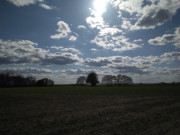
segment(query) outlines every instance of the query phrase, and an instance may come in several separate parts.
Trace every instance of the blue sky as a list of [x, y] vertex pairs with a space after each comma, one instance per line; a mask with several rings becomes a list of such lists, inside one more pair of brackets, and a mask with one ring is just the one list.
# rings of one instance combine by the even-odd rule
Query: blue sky
[[124, 74], [132, 77], [135, 83], [176, 82], [180, 81], [180, 0], [0, 0], [0, 72], [11, 72], [21, 74], [25, 76], [33, 76], [39, 79], [45, 77], [53, 79], [56, 84], [64, 84], [75, 83], [78, 76], [87, 76], [91, 71], [95, 71], [98, 75], [100, 81], [102, 76], [110, 74], [113, 75]]

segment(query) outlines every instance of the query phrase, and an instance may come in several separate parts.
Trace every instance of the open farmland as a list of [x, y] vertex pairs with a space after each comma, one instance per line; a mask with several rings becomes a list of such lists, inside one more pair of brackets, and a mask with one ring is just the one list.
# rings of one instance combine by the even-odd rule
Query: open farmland
[[145, 86], [123, 87], [110, 87], [100, 86], [96, 87], [82, 86], [83, 87], [75, 86], [56, 86], [52, 87], [7, 88], [0, 88], [0, 135], [19, 135], [23, 134], [30, 135], [30, 134], [37, 135], [180, 135], [180, 90], [178, 90], [178, 86]]

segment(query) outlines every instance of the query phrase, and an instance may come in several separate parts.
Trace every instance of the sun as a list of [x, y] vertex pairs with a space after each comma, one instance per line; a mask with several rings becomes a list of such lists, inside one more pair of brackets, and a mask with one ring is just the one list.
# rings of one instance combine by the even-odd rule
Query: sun
[[100, 15], [100, 16], [106, 11], [106, 7], [108, 0], [95, 0], [93, 4], [96, 14], [96, 15]]

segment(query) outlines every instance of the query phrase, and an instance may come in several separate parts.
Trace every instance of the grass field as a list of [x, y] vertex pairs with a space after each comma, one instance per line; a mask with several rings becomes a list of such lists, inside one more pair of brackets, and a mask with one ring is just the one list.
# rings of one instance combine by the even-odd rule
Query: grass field
[[99, 87], [81, 86], [65, 86], [43, 87], [15, 88], [0, 88], [0, 134], [3, 135], [77, 135], [180, 135], [180, 93], [179, 86], [156, 86], [151, 85], [147, 86], [114, 87], [97, 86]]

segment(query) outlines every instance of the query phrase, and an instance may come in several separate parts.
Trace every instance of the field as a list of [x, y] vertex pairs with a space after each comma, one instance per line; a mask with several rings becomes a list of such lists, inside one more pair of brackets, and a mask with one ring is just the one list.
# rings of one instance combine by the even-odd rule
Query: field
[[77, 135], [180, 135], [180, 93], [179, 86], [146, 86], [112, 87], [99, 86], [95, 87], [85, 86], [56, 86], [52, 87], [7, 88], [0, 88], [0, 134], [3, 135]]

